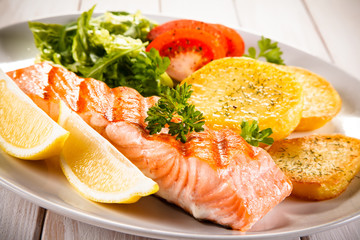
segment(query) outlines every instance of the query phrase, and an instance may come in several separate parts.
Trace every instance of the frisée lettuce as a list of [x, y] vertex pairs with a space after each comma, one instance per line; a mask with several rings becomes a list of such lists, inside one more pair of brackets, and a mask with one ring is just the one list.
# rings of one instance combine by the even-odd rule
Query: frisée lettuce
[[33, 34], [36, 47], [40, 52], [38, 57], [40, 61], [50, 61], [63, 66], [79, 75], [86, 78], [90, 77], [103, 81], [111, 87], [126, 86], [134, 88], [144, 96], [159, 95], [163, 85], [172, 87], [173, 83], [165, 72], [170, 63], [169, 58], [162, 58], [156, 49], [152, 49], [148, 52], [145, 51], [147, 34], [156, 24], [147, 19], [138, 12], [134, 14], [130, 14], [125, 12], [107, 12], [97, 17], [92, 17], [95, 6], [88, 11], [82, 13], [77, 22], [73, 22], [64, 25], [35, 22], [29, 22], [29, 27]]

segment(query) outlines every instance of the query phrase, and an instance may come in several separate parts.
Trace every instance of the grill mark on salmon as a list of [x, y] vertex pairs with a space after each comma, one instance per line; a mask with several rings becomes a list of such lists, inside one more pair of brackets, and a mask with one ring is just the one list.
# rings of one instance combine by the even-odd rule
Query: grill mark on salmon
[[260, 148], [250, 146], [243, 138], [229, 129], [215, 130], [205, 127], [205, 132], [189, 133], [187, 142], [183, 144], [164, 130], [159, 134], [150, 135], [146, 129], [145, 119], [147, 110], [157, 102], [157, 97], [143, 98], [136, 90], [126, 87], [108, 88], [105, 83], [89, 78], [79, 78], [74, 74], [60, 67], [54, 67], [45, 62], [30, 67], [7, 73], [35, 102], [44, 106], [43, 110], [55, 119], [58, 114], [58, 104], [60, 99], [66, 102], [69, 107], [75, 111], [91, 126], [111, 142], [147, 176], [157, 182], [160, 188], [158, 195], [170, 202], [178, 205], [192, 214], [195, 218], [209, 220], [242, 231], [248, 230], [271, 209], [291, 193], [292, 187], [290, 180], [280, 171], [266, 151]]

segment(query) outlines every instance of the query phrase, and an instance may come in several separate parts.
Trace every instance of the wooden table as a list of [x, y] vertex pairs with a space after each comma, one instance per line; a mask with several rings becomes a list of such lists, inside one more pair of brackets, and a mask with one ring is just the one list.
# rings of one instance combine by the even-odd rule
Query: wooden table
[[[121, 10], [133, 12], [140, 9], [143, 13], [158, 13], [174, 16], [221, 23], [234, 27], [241, 27], [293, 46], [336, 65], [360, 80], [360, 0], [221, 0], [105, 0], [101, 1], [91, 0], [63, 0], [59, 1], [41, 0], [0, 0], [0, 27], [21, 21], [42, 17], [65, 14], [83, 11], [88, 9], [97, 2], [97, 11], [106, 10]], [[14, 193], [0, 186], [0, 239], [131, 239], [138, 240], [147, 238], [133, 236], [96, 227], [65, 217], [40, 207], [20, 197]], [[328, 231], [295, 239], [327, 240], [336, 239], [360, 239], [360, 221], [356, 221]]]

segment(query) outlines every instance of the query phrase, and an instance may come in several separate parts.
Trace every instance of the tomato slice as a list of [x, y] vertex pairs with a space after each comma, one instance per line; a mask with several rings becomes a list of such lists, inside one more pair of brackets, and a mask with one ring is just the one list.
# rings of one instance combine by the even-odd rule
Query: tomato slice
[[245, 45], [243, 40], [241, 36], [237, 31], [233, 29], [220, 24], [213, 24], [213, 26], [214, 26], [220, 30], [222, 34], [226, 38], [228, 47], [226, 55], [227, 56], [231, 57], [232, 56], [242, 56], [244, 53], [245, 49]]
[[216, 59], [225, 57], [226, 50], [219, 42], [215, 36], [203, 30], [189, 29], [174, 29], [166, 32], [158, 36], [148, 45], [146, 50], [149, 51], [152, 47], [158, 50], [161, 56], [166, 56], [170, 58], [171, 63], [167, 70], [167, 72], [174, 80], [181, 81], [195, 71], [211, 61]]
[[227, 48], [227, 44], [228, 42], [226, 38], [222, 33], [222, 30], [212, 24], [209, 24], [204, 22], [193, 20], [183, 19], [179, 19], [181, 20], [175, 20], [167, 22], [158, 26], [157, 26], [150, 31], [147, 37], [150, 41], [152, 41], [157, 37], [162, 34], [168, 31], [179, 29], [192, 29], [205, 31], [210, 34], [214, 35], [218, 40], [219, 44], [223, 46], [225, 48]]

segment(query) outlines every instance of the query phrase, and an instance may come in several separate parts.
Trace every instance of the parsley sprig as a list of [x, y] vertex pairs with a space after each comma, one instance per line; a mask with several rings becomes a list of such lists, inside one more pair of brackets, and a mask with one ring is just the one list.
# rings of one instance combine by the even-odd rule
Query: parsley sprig
[[191, 86], [186, 84], [179, 86], [178, 84], [175, 89], [173, 88], [165, 87], [159, 97], [161, 97], [155, 105], [148, 110], [148, 117], [144, 120], [149, 123], [146, 129], [150, 131], [150, 134], [154, 134], [159, 132], [168, 125], [169, 130], [169, 134], [176, 137], [177, 140], [181, 140], [184, 144], [187, 140], [186, 135], [193, 131], [198, 132], [203, 131], [203, 124], [205, 123], [203, 115], [200, 111], [195, 110], [195, 106], [191, 104], [187, 103], [187, 101], [190, 97], [192, 93]]
[[271, 128], [264, 129], [260, 131], [259, 130], [258, 122], [255, 119], [251, 124], [247, 121], [243, 120], [241, 124], [241, 135], [250, 145], [258, 147], [260, 142], [269, 145], [270, 145], [274, 142], [273, 138], [268, 137], [273, 133]]
[[257, 55], [256, 50], [253, 46], [248, 49], [248, 54], [245, 54], [244, 56], [256, 59], [258, 59], [262, 57], [266, 59], [267, 62], [273, 63], [281, 65], [285, 65], [284, 61], [281, 57], [283, 53], [280, 49], [277, 44], [279, 43], [275, 42], [271, 42], [271, 39], [267, 38], [266, 38], [262, 36], [260, 40], [258, 42], [258, 46], [260, 51]]
[[132, 59], [133, 63], [131, 67], [132, 72], [134, 75], [134, 80], [137, 84], [136, 88], [137, 87], [144, 96], [148, 96], [157, 95], [160, 93], [162, 84], [168, 86], [172, 87], [174, 82], [169, 78], [164, 77], [167, 76], [166, 70], [170, 64], [170, 59], [167, 57], [161, 57], [158, 51], [154, 47], [148, 52], [143, 52], [138, 55], [135, 59]]

